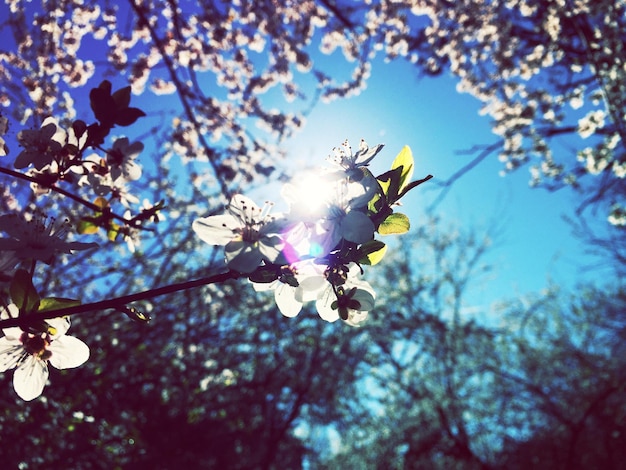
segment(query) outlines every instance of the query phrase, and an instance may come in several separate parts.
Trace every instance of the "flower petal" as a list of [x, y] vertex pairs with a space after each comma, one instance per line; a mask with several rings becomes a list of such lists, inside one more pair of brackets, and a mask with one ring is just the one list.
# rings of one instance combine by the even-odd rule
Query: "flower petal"
[[329, 322], [336, 322], [339, 318], [339, 314], [338, 309], [332, 309], [332, 303], [337, 300], [336, 296], [330, 284], [320, 293], [316, 302], [316, 306], [319, 314], [322, 319]]
[[299, 285], [296, 292], [296, 299], [302, 302], [304, 302], [317, 299], [319, 292], [323, 289], [328, 286], [328, 283], [323, 275], [316, 275], [307, 277], [299, 281]]
[[268, 236], [262, 238], [259, 242], [259, 250], [270, 262], [274, 262], [278, 257], [284, 247], [284, 243], [280, 237], [276, 236]]
[[261, 210], [253, 200], [241, 194], [236, 194], [231, 199], [228, 209], [230, 213], [240, 220], [247, 221], [255, 220], [261, 212]]
[[347, 324], [354, 327], [359, 327], [362, 323], [366, 321], [368, 317], [368, 311], [363, 312], [350, 310], [348, 319], [344, 321]]
[[255, 270], [261, 263], [263, 257], [258, 248], [246, 242], [240, 241], [234, 241], [227, 244], [225, 248], [225, 252], [227, 263], [229, 268], [243, 273], [249, 273]]
[[55, 340], [60, 337], [66, 334], [70, 326], [70, 317], [58, 317], [54, 318], [45, 320], [51, 328], [48, 331], [52, 340]]
[[[3, 307], [0, 306], [0, 319], [5, 320], [11, 318], [17, 318], [19, 315], [19, 310], [17, 306], [13, 303]], [[13, 340], [19, 340], [23, 331], [20, 327], [10, 327], [2, 329], [6, 338]]]
[[31, 355], [18, 366], [14, 373], [13, 380], [14, 389], [19, 396], [25, 401], [29, 401], [40, 396], [48, 378], [49, 372], [45, 361], [38, 359]]
[[233, 230], [240, 227], [239, 221], [233, 216], [229, 214], [225, 214], [196, 219], [192, 224], [192, 228], [201, 240], [211, 245], [225, 245], [234, 238]]
[[362, 290], [357, 290], [353, 298], [355, 300], [359, 302], [360, 306], [358, 310], [361, 311], [369, 311], [373, 309], [375, 304], [375, 301], [373, 296], [367, 292]]
[[0, 373], [15, 367], [19, 361], [26, 353], [21, 343], [18, 339], [11, 339], [3, 336], [0, 340]]
[[275, 280], [273, 281], [268, 283], [264, 283], [254, 282], [250, 281], [253, 286], [254, 290], [258, 292], [262, 292], [266, 291], [275, 290], [280, 282], [281, 281]]
[[296, 317], [302, 308], [302, 303], [295, 298], [296, 288], [287, 284], [281, 283], [275, 290], [275, 300], [278, 307], [282, 314], [287, 317]]
[[55, 367], [59, 369], [75, 368], [83, 364], [88, 360], [90, 353], [89, 348], [84, 342], [77, 338], [70, 336], [62, 336], [51, 343], [48, 349], [52, 354], [49, 359], [49, 362]]
[[373, 223], [365, 213], [358, 211], [351, 211], [341, 219], [341, 232], [344, 239], [348, 241], [360, 244], [371, 240], [374, 236], [375, 227]]

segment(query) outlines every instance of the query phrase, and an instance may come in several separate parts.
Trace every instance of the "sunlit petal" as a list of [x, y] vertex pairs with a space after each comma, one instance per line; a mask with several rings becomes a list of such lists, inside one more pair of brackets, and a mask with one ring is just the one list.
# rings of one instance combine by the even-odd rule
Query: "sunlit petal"
[[14, 389], [19, 396], [25, 401], [29, 401], [40, 396], [46, 383], [48, 376], [48, 369], [45, 362], [30, 355], [18, 367], [14, 373], [13, 380]]
[[324, 276], [322, 274], [317, 276], [312, 276], [305, 278], [301, 280], [299, 286], [296, 291], [296, 299], [300, 301], [300, 302], [304, 302], [317, 299], [319, 292], [327, 286], [329, 286]]
[[48, 349], [52, 354], [49, 359], [49, 362], [55, 367], [59, 369], [64, 369], [78, 367], [88, 360], [90, 352], [88, 347], [84, 342], [77, 338], [70, 336], [62, 336], [51, 343]]
[[339, 318], [339, 314], [338, 310], [332, 308], [332, 304], [337, 300], [330, 284], [329, 287], [323, 290], [318, 297], [316, 304], [317, 309], [320, 316], [323, 320], [330, 322], [336, 322]]
[[302, 310], [302, 303], [296, 300], [295, 295], [296, 288], [287, 284], [281, 283], [275, 290], [275, 300], [278, 307], [282, 314], [287, 317], [295, 317]]
[[45, 320], [51, 328], [49, 329], [50, 337], [53, 341], [54, 340], [59, 337], [64, 335], [68, 330], [71, 323], [69, 317], [60, 317], [56, 318]]
[[0, 373], [13, 368], [14, 368], [17, 364], [22, 356], [26, 354], [20, 341], [14, 339], [10, 339], [6, 337], [2, 337], [0, 340]]
[[280, 254], [284, 244], [281, 239], [277, 236], [269, 236], [262, 239], [259, 243], [259, 250], [263, 256], [269, 260], [270, 262], [274, 262]]
[[192, 228], [201, 240], [211, 245], [225, 245], [233, 239], [233, 230], [241, 226], [236, 218], [229, 214], [224, 214], [197, 219], [192, 223]]

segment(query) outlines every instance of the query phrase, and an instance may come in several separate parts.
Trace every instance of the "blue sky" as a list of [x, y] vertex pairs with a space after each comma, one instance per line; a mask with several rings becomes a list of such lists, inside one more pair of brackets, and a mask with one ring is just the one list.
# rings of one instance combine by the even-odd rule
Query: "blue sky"
[[[430, 174], [444, 181], [474, 157], [457, 153], [477, 145], [492, 143], [497, 139], [491, 132], [488, 118], [477, 114], [481, 104], [469, 95], [456, 93], [454, 78], [447, 76], [419, 79], [413, 66], [405, 62], [385, 63], [379, 60], [373, 67], [367, 89], [358, 96], [316, 106], [308, 118], [305, 128], [286, 143], [290, 160], [297, 166], [305, 167], [313, 162], [321, 164], [332, 148], [348, 138], [354, 149], [362, 136], [369, 144], [384, 143], [386, 148], [374, 160], [373, 171], [378, 174], [388, 169], [394, 157], [404, 145], [410, 145], [416, 162], [415, 179]], [[444, 220], [462, 226], [487, 227], [495, 217], [502, 222], [503, 232], [484, 260], [495, 267], [490, 282], [475, 287], [469, 298], [482, 305], [542, 290], [549, 280], [563, 286], [573, 286], [580, 277], [579, 268], [591, 260], [582, 256], [583, 244], [572, 236], [570, 226], [561, 218], [565, 214], [573, 214], [577, 201], [570, 190], [554, 192], [528, 187], [529, 175], [527, 166], [502, 178], [498, 173], [504, 168], [493, 154], [456, 182], [436, 210]], [[414, 224], [418, 224], [421, 211], [439, 194], [435, 184], [427, 183], [409, 194], [404, 200], [405, 210]]]

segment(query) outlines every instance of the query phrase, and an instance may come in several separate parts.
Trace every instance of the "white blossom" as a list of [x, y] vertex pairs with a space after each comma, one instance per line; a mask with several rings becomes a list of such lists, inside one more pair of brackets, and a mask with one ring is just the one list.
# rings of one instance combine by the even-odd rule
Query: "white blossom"
[[279, 234], [283, 227], [282, 221], [278, 218], [269, 215], [269, 205], [261, 209], [252, 200], [242, 195], [235, 195], [231, 200], [226, 214], [206, 217], [195, 220], [192, 225], [193, 229], [202, 240], [211, 245], [224, 245], [227, 263], [230, 268], [240, 272], [253, 272], [264, 260], [272, 262], [277, 259], [284, 244]]
[[31, 220], [26, 220], [16, 214], [11, 214], [0, 216], [0, 231], [6, 233], [9, 237], [0, 239], [0, 250], [13, 250], [21, 259], [36, 259], [49, 264], [57, 253], [70, 253], [74, 250], [84, 250], [97, 247], [97, 243], [86, 243], [73, 241], [67, 242], [66, 238], [69, 232], [69, 221], [51, 218], [49, 224], [44, 214], [36, 213]]
[[[86, 362], [89, 357], [89, 348], [85, 343], [74, 337], [65, 335], [70, 326], [70, 321], [68, 317], [45, 320], [46, 330], [41, 332], [27, 332], [18, 327], [11, 327], [3, 329], [4, 337], [0, 338], [0, 373], [16, 367], [13, 377], [13, 384], [16, 392], [24, 401], [30, 401], [40, 396], [47, 381], [49, 373], [48, 368], [48, 363], [59, 369], [75, 368]], [[18, 309], [15, 304], [11, 304], [6, 307], [1, 307], [0, 319], [6, 319], [18, 317]]]
[[124, 137], [116, 140], [112, 148], [108, 153], [107, 160], [110, 166], [111, 177], [114, 181], [121, 177], [128, 181], [133, 181], [137, 180], [141, 177], [142, 171], [141, 166], [136, 163], [135, 160], [144, 147], [143, 143], [139, 142], [130, 143], [128, 138]]
[[53, 117], [48, 117], [43, 122], [40, 130], [24, 130], [19, 132], [17, 136], [19, 142], [24, 148], [16, 158], [14, 165], [17, 169], [25, 168], [32, 164], [38, 171], [52, 162], [55, 157], [59, 155], [66, 141], [66, 135], [65, 131], [58, 127], [58, 122]]

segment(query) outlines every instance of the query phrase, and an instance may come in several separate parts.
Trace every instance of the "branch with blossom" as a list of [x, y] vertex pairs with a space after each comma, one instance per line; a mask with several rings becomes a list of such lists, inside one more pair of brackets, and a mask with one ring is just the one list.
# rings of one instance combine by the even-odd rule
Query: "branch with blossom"
[[278, 307], [285, 316], [292, 317], [297, 315], [306, 301], [314, 300], [319, 314], [324, 320], [332, 322], [340, 319], [352, 326], [357, 326], [363, 322], [374, 305], [375, 293], [372, 287], [360, 277], [364, 274], [364, 266], [377, 264], [385, 256], [386, 244], [375, 238], [375, 234], [385, 235], [406, 233], [411, 225], [406, 215], [394, 211], [399, 201], [407, 192], [431, 178], [430, 174], [421, 180], [410, 181], [415, 167], [410, 147], [404, 147], [393, 162], [390, 170], [375, 178], [369, 169], [369, 162], [383, 149], [382, 145], [371, 148], [363, 140], [354, 154], [347, 142], [335, 150], [331, 160], [335, 168], [322, 170], [316, 176], [315, 196], [302, 190], [306, 185], [288, 185], [282, 193], [291, 208], [287, 214], [271, 214], [272, 204], [267, 203], [262, 209], [247, 197], [239, 194], [232, 197], [225, 214], [200, 218], [194, 221], [192, 228], [201, 239], [211, 245], [224, 245], [226, 265], [233, 270], [247, 274], [256, 290], [272, 290]]
[[[180, 283], [127, 296], [81, 305], [79, 300], [60, 298], [40, 298], [32, 280], [32, 271], [14, 268], [26, 256], [31, 263], [38, 261], [49, 262], [57, 253], [96, 248], [94, 244], [64, 241], [67, 225], [61, 229], [47, 225], [41, 220], [22, 222], [14, 215], [0, 216], [0, 229], [11, 236], [0, 240], [0, 253], [11, 255], [4, 263], [5, 271], [14, 270], [9, 287], [11, 303], [5, 306], [0, 323], [6, 335], [0, 346], [0, 366], [3, 371], [16, 367], [14, 388], [23, 399], [30, 400], [41, 394], [48, 374], [48, 362], [58, 368], [75, 367], [87, 360], [88, 348], [80, 340], [62, 336], [69, 326], [69, 316], [88, 312], [115, 309], [138, 321], [149, 321], [149, 317], [133, 307], [131, 303], [169, 293], [247, 276], [256, 290], [273, 290], [278, 309], [286, 316], [292, 317], [298, 314], [305, 302], [313, 300], [321, 318], [332, 323], [339, 319], [352, 326], [360, 326], [373, 308], [376, 295], [371, 285], [361, 278], [364, 266], [377, 264], [385, 255], [386, 245], [374, 237], [376, 233], [383, 235], [405, 233], [409, 228], [408, 216], [394, 211], [400, 198], [431, 176], [410, 183], [414, 164], [410, 149], [406, 147], [398, 154], [389, 171], [374, 178], [367, 165], [384, 146], [380, 145], [370, 149], [363, 140], [354, 154], [346, 141], [331, 159], [335, 169], [321, 169], [318, 177], [327, 193], [323, 192], [312, 207], [293, 185], [285, 187], [283, 193], [291, 209], [287, 214], [271, 214], [271, 203], [261, 209], [245, 195], [234, 195], [225, 214], [199, 218], [192, 225], [194, 232], [206, 243], [224, 246], [228, 272], [202, 279]], [[59, 335], [56, 324], [60, 320], [68, 327]]]
[[[56, 220], [38, 212], [4, 214], [0, 218], [0, 274], [0, 282], [6, 296], [0, 305], [0, 326], [5, 334], [0, 340], [0, 372], [16, 368], [13, 384], [17, 394], [25, 400], [31, 400], [42, 394], [48, 375], [48, 363], [60, 369], [78, 367], [88, 359], [90, 349], [80, 340], [66, 335], [72, 315], [113, 309], [143, 323], [151, 319], [132, 304], [162, 295], [246, 277], [256, 291], [272, 291], [279, 310], [287, 317], [297, 316], [306, 302], [314, 301], [321, 319], [330, 322], [341, 320], [350, 326], [361, 326], [374, 307], [376, 294], [371, 285], [363, 279], [364, 267], [377, 264], [384, 256], [387, 246], [375, 236], [406, 233], [410, 226], [408, 216], [395, 211], [402, 197], [432, 176], [412, 182], [414, 161], [410, 148], [404, 147], [393, 161], [390, 170], [374, 177], [368, 166], [383, 148], [382, 144], [370, 148], [363, 139], [355, 153], [347, 141], [333, 150], [328, 166], [314, 173], [314, 197], [305, 191], [309, 185], [297, 180], [283, 188], [282, 195], [288, 206], [286, 213], [272, 213], [273, 203], [260, 207], [242, 193], [232, 196], [224, 214], [196, 218], [191, 228], [204, 243], [223, 246], [227, 272], [119, 297], [83, 304], [80, 300], [61, 297], [41, 297], [35, 282], [37, 262], [49, 265], [62, 254], [99, 249], [98, 244], [73, 240], [74, 235], [92, 234], [103, 228], [111, 242], [121, 234], [126, 239], [150, 220], [158, 222], [162, 202], [145, 207], [135, 217], [115, 215], [111, 207], [113, 200], [127, 205], [134, 196], [124, 191], [125, 183], [141, 179], [142, 169], [136, 160], [144, 146], [125, 137], [117, 138], [109, 149], [104, 148], [106, 138], [114, 127], [130, 125], [145, 113], [130, 106], [130, 87], [123, 88], [113, 93], [109, 82], [105, 81], [90, 93], [91, 107], [98, 122], [88, 126], [78, 119], [65, 131], [54, 118], [46, 118], [39, 130], [24, 130], [17, 134], [23, 149], [14, 160], [15, 170], [2, 169], [1, 173], [31, 182], [31, 188], [36, 196], [52, 190], [90, 209], [93, 214], [80, 217], [76, 229], [66, 220]], [[89, 188], [97, 197], [92, 203], [58, 185], [66, 183]], [[104, 157], [87, 153], [87, 149], [104, 152]]]

